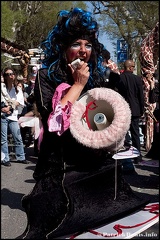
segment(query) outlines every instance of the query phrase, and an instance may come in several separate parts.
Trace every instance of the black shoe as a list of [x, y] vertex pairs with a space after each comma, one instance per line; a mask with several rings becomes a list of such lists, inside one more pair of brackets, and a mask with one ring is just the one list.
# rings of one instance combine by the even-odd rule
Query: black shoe
[[11, 166], [11, 165], [10, 161], [6, 161], [8, 162], [2, 162], [2, 165], [9, 167]]
[[139, 164], [142, 160], [142, 156], [137, 156], [139, 157], [134, 158], [134, 164]]
[[17, 160], [18, 163], [28, 164], [30, 163], [26, 160]]
[[129, 144], [128, 146], [122, 146], [118, 151], [118, 153], [128, 151], [130, 148]]

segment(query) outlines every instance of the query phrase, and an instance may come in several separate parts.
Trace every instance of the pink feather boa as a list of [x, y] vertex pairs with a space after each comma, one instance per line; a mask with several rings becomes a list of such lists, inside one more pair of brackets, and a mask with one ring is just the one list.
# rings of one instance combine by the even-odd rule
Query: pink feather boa
[[[82, 144], [88, 147], [96, 149], [105, 148], [111, 152], [115, 152], [123, 146], [126, 133], [129, 129], [131, 120], [131, 112], [128, 104], [120, 94], [115, 91], [111, 89], [103, 88], [95, 88], [86, 92], [88, 98], [91, 102], [95, 100], [96, 104], [101, 103], [100, 109], [102, 106], [105, 112], [105, 107], [109, 109], [108, 111], [109, 115], [111, 110], [113, 114], [113, 117], [110, 125], [102, 130], [91, 130], [85, 127], [83, 123], [82, 117], [86, 109], [86, 105], [82, 100], [83, 96], [77, 101], [73, 105], [71, 110], [70, 123], [70, 129], [71, 133], [76, 140]], [[107, 106], [101, 104], [105, 101]], [[97, 102], [102, 99], [104, 101]]]

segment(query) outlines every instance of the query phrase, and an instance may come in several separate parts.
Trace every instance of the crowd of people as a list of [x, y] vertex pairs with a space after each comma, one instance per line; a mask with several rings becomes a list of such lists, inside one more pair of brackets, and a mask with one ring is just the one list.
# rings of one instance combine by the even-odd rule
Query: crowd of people
[[[27, 164], [24, 151], [24, 143], [27, 129], [29, 128], [30, 136], [35, 138], [38, 158], [33, 176], [36, 182], [33, 190], [22, 198], [22, 205], [26, 212], [28, 221], [26, 229], [18, 238], [29, 239], [45, 239], [63, 236], [90, 228], [101, 222], [105, 222], [119, 215], [125, 215], [125, 212], [134, 210], [145, 204], [144, 200], [134, 195], [128, 183], [124, 181], [122, 172], [135, 172], [133, 163], [139, 163], [142, 159], [140, 142], [139, 121], [145, 114], [142, 78], [133, 73], [136, 63], [132, 60], [125, 60], [124, 65], [124, 70], [121, 74], [117, 68], [111, 68], [110, 54], [98, 40], [98, 24], [92, 17], [90, 13], [75, 7], [72, 11], [61, 10], [58, 16], [58, 21], [41, 45], [45, 53], [42, 66], [39, 70], [34, 67], [29, 83], [24, 82], [15, 72], [13, 68], [5, 68], [1, 74], [1, 83], [3, 76], [6, 90], [11, 100], [9, 104], [5, 103], [5, 96], [1, 105], [1, 150], [5, 156], [2, 162], [3, 166], [11, 166], [9, 156], [7, 138], [9, 130], [12, 135], [15, 143], [15, 154], [18, 162]], [[131, 114], [131, 120], [130, 127], [126, 130], [124, 142], [120, 138], [121, 148], [116, 148], [117, 144], [111, 144], [111, 150], [91, 148], [82, 144], [75, 139], [70, 129], [70, 118], [76, 102], [85, 93], [96, 88], [107, 88], [119, 94], [128, 104]], [[131, 145], [139, 151], [139, 158], [118, 161], [118, 180], [117, 195], [114, 196], [115, 190], [114, 165], [111, 152], [128, 151]], [[73, 68], [71, 63], [77, 59], [81, 59], [77, 68]], [[156, 93], [153, 90], [155, 85], [151, 84], [152, 95]], [[79, 207], [83, 201], [85, 206]], [[116, 213], [112, 210], [117, 208]]]
[[25, 158], [25, 156], [22, 138], [20, 132], [20, 127], [18, 121], [18, 106], [22, 105], [23, 107], [24, 103], [24, 98], [22, 90], [18, 87], [16, 79], [16, 75], [15, 71], [11, 68], [8, 67], [4, 69], [3, 73], [4, 83], [5, 85], [2, 90], [4, 93], [4, 88], [6, 87], [7, 99], [5, 103], [6, 95], [3, 96], [3, 102], [1, 102], [1, 113], [2, 111], [1, 118], [1, 150], [5, 156], [2, 162], [3, 165], [8, 167], [11, 166], [9, 154], [8, 150], [8, 131], [10, 131], [14, 140], [15, 152], [16, 160], [21, 163], [27, 164], [28, 162]]
[[[12, 67], [6, 67], [1, 73], [1, 122], [2, 126], [1, 131], [1, 151], [3, 154], [3, 159], [1, 162], [4, 166], [11, 167], [10, 155], [8, 146], [9, 138], [10, 133], [13, 139], [13, 143], [15, 151], [16, 161], [27, 164], [29, 162], [25, 159], [24, 146], [30, 146], [34, 141], [34, 134], [35, 136], [34, 126], [21, 126], [19, 120], [23, 116], [27, 116], [32, 113], [32, 116], [35, 116], [34, 102], [35, 102], [33, 95], [34, 86], [35, 80], [35, 69], [33, 69], [29, 78], [28, 85], [22, 75], [18, 74]], [[38, 72], [38, 67], [34, 67]], [[38, 151], [37, 150], [36, 145], [34, 150]], [[25, 137], [28, 135], [28, 138]]]

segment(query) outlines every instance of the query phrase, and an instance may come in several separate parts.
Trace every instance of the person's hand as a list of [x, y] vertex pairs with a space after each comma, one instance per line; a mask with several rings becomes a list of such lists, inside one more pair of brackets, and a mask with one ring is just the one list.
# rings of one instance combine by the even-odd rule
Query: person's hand
[[74, 71], [74, 68], [70, 65], [72, 64], [68, 64], [68, 65], [71, 69], [74, 80], [74, 84], [85, 86], [88, 80], [90, 74], [88, 64], [83, 61], [81, 61], [78, 66]]
[[10, 107], [11, 106], [7, 106], [2, 108], [1, 107], [1, 112], [8, 114], [11, 114]]
[[151, 90], [153, 90], [155, 86], [155, 83], [153, 79], [150, 83]]
[[152, 91], [155, 86], [155, 82], [153, 78], [153, 75], [148, 73], [146, 76], [147, 79], [150, 85], [151, 89]]
[[149, 73], [146, 75], [146, 77], [149, 82], [153, 80], [152, 79], [153, 75]]
[[18, 103], [20, 102], [15, 101], [17, 100], [12, 99], [12, 104], [11, 104], [14, 110], [17, 106], [21, 105]]

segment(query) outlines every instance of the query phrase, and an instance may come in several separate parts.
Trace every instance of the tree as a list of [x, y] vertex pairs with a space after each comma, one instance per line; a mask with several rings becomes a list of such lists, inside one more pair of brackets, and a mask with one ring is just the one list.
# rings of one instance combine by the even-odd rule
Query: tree
[[[1, 1], [1, 42], [3, 38], [11, 42], [16, 44], [17, 48], [22, 49], [22, 47], [26, 51], [33, 48], [38, 48], [42, 40], [44, 40], [49, 32], [57, 22], [57, 15], [59, 11], [64, 9], [69, 11], [73, 7], [79, 7], [85, 9], [87, 8], [86, 4], [82, 2], [60, 1]], [[6, 65], [9, 66], [15, 60], [7, 57], [2, 54], [1, 57], [2, 67], [3, 69]], [[0, 52], [4, 53], [3, 52], [2, 47]]]
[[154, 28], [156, 24], [159, 20], [159, 1], [90, 1], [93, 6], [93, 13], [98, 16], [99, 22], [102, 22], [101, 26], [101, 30], [108, 33], [110, 40], [112, 41], [116, 39], [124, 39], [128, 43], [129, 49], [129, 58], [132, 58], [134, 56], [138, 56], [140, 49], [141, 43], [148, 33]]
[[10, 6], [11, 2], [6, 1], [2, 1], [1, 4], [1, 35], [2, 37], [11, 41], [14, 39], [15, 39], [15, 30], [17, 22], [19, 22], [20, 24], [24, 24], [22, 23], [26, 20], [25, 19], [21, 17], [23, 16], [17, 11], [12, 11], [12, 8]]
[[[2, 37], [14, 41], [18, 44], [23, 45], [28, 49], [31, 48], [35, 48], [39, 46], [40, 42], [44, 39], [55, 24], [57, 20], [57, 14], [60, 10], [64, 9], [69, 10], [73, 7], [79, 7], [86, 8], [86, 4], [82, 2], [62, 1], [11, 1], [7, 2], [5, 1], [1, 1], [2, 9], [2, 19], [1, 23], [2, 27]], [[7, 18], [7, 23], [6, 21]]]

